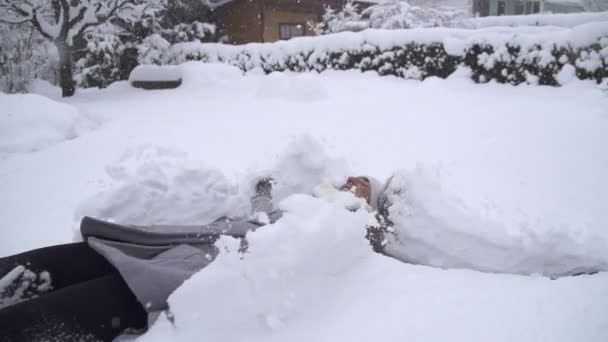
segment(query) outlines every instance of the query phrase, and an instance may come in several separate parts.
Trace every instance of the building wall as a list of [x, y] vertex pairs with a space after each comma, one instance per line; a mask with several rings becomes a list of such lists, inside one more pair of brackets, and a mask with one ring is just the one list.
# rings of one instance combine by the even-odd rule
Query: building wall
[[516, 11], [516, 4], [518, 3], [523, 6], [529, 2], [540, 2], [540, 12], [565, 13], [579, 12], [584, 11], [584, 6], [574, 3], [564, 3], [556, 1], [546, 0], [542, 1], [538, 0], [481, 0], [479, 1], [487, 1], [489, 8], [489, 15], [492, 16], [497, 15], [498, 11], [498, 1], [505, 1], [505, 15], [510, 15], [531, 14], [533, 13], [521, 13]]
[[235, 0], [225, 5], [214, 10], [220, 34], [228, 36], [227, 42], [234, 44], [242, 44], [252, 42], [261, 42], [263, 34], [262, 19], [262, 12], [259, 1], [253, 0]]
[[546, 12], [559, 13], [570, 13], [581, 12], [585, 11], [585, 9], [582, 5], [573, 3], [554, 3], [546, 1], [545, 1], [543, 10]]
[[214, 13], [220, 34], [227, 36], [227, 43], [240, 44], [255, 42], [272, 42], [280, 39], [279, 30], [279, 24], [303, 24], [305, 35], [314, 35], [313, 31], [308, 27], [307, 22], [317, 23], [324, 12], [324, 6], [330, 6], [335, 9], [343, 7], [344, 0], [234, 0], [215, 9]]
[[266, 9], [264, 12], [264, 25], [263, 36], [264, 42], [273, 42], [280, 39], [279, 32], [279, 25], [285, 23], [300, 23], [304, 25], [304, 31], [305, 35], [314, 35], [314, 32], [308, 27], [307, 23], [310, 22], [316, 23], [320, 18], [321, 14], [320, 12], [314, 13], [304, 13]]

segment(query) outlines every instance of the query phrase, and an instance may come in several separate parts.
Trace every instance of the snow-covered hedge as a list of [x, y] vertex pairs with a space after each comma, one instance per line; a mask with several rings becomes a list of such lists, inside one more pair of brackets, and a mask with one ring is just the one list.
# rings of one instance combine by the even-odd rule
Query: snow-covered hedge
[[451, 29], [443, 28], [396, 30], [368, 30], [356, 33], [347, 32], [317, 37], [305, 37], [273, 43], [236, 46], [217, 44], [191, 43], [175, 44], [162, 57], [163, 64], [179, 64], [186, 61], [221, 62], [237, 66], [244, 71], [261, 69], [268, 73], [276, 71], [312, 71], [358, 69], [364, 71], [375, 71], [382, 75], [393, 75], [406, 78], [421, 79], [432, 76], [446, 77], [455, 71], [458, 66], [466, 66], [472, 70], [472, 78], [478, 82], [494, 81], [515, 84], [525, 82], [552, 85], [559, 85], [558, 79], [569, 79], [560, 73], [575, 73], [578, 78], [600, 80], [608, 76], [608, 22], [580, 25], [573, 28], [537, 27], [466, 29]]

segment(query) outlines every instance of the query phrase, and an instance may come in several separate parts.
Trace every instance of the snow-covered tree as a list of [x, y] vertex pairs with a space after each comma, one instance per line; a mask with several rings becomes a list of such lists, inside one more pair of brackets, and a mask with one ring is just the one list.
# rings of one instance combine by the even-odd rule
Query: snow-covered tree
[[401, 29], [425, 27], [466, 27], [470, 26], [465, 13], [459, 9], [448, 7], [443, 7], [432, 3], [413, 0], [391, 0], [375, 5], [371, 6], [362, 13], [364, 19], [368, 20], [369, 27], [383, 29]]
[[75, 85], [72, 66], [72, 49], [74, 39], [82, 36], [91, 29], [104, 23], [125, 22], [132, 22], [140, 19], [146, 15], [161, 10], [163, 0], [0, 0], [0, 22], [11, 24], [26, 25], [30, 26], [42, 36], [54, 44], [57, 50], [59, 59], [60, 81], [63, 96], [72, 96], [75, 91]]
[[115, 33], [115, 29], [111, 25], [106, 23], [95, 28], [85, 34], [86, 46], [84, 50], [84, 56], [79, 59], [76, 63], [75, 79], [78, 86], [85, 87], [105, 87], [114, 81], [119, 80], [120, 78], [119, 66], [120, 62], [120, 57], [125, 47], [119, 36]]
[[466, 13], [458, 8], [441, 6], [441, 2], [430, 0], [390, 0], [370, 6], [363, 11], [359, 11], [356, 4], [349, 0], [341, 11], [327, 7], [323, 15], [321, 22], [314, 27], [316, 34], [324, 34], [345, 31], [359, 31], [367, 28], [390, 29], [402, 29], [422, 27], [470, 27]]
[[347, 31], [359, 31], [368, 27], [366, 22], [361, 21], [361, 15], [357, 5], [352, 0], [348, 0], [342, 9], [338, 11], [328, 6], [326, 6], [320, 22], [313, 27], [313, 30], [318, 34], [326, 34]]
[[36, 77], [43, 78], [51, 81], [55, 81], [56, 68], [55, 63], [57, 59], [55, 48], [30, 27], [18, 25], [0, 24], [0, 90], [8, 93], [23, 92], [27, 90], [30, 81]]
[[145, 38], [142, 43], [138, 45], [139, 61], [140, 64], [155, 64], [160, 65], [165, 62], [165, 57], [171, 46], [174, 44], [185, 42], [202, 42], [217, 41], [216, 26], [208, 23], [202, 23], [197, 21], [188, 24], [184, 23], [176, 25], [172, 28], [162, 29], [155, 33]]

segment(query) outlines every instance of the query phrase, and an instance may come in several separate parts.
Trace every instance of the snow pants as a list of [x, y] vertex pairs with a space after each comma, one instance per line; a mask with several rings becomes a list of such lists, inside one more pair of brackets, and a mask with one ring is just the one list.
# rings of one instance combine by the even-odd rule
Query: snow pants
[[73, 243], [42, 248], [3, 258], [0, 258], [0, 341], [8, 342], [27, 341], [111, 341], [128, 329], [138, 330], [145, 329], [147, 325], [147, 313], [123, 280], [115, 268], [85, 243]]

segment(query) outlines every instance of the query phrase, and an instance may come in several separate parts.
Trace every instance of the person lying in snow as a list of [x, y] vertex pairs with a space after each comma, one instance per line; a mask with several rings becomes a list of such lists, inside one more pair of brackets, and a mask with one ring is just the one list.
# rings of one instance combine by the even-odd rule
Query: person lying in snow
[[[87, 217], [81, 221], [81, 232], [84, 242], [47, 247], [0, 259], [0, 341], [30, 341], [45, 340], [50, 337], [63, 341], [109, 341], [126, 332], [144, 332], [148, 324], [148, 313], [168, 309], [167, 300], [170, 294], [192, 275], [212, 262], [219, 252], [214, 243], [222, 234], [240, 238], [242, 251], [248, 247], [244, 235], [266, 224], [275, 222], [283, 215], [272, 207], [270, 179], [264, 179], [256, 184], [256, 194], [252, 199], [252, 209], [261, 214], [254, 220], [223, 217], [205, 226], [125, 226]], [[328, 184], [322, 184], [312, 189], [316, 197], [333, 197], [339, 191], [351, 191], [359, 201], [347, 209], [354, 210], [364, 207], [370, 211], [378, 208], [381, 225], [377, 227], [368, 227], [366, 236], [375, 251], [382, 252], [385, 243], [384, 235], [389, 221], [381, 217], [386, 214], [387, 205], [379, 191], [381, 187], [372, 183], [368, 177], [350, 177], [339, 190]]]

